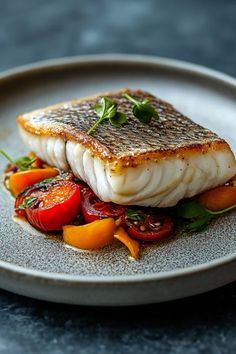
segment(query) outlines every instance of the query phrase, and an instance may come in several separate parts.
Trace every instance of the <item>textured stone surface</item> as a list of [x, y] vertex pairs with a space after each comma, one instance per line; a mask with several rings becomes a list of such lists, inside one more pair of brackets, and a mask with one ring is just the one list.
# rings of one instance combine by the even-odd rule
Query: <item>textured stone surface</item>
[[124, 354], [142, 353], [175, 354], [218, 354], [235, 353], [236, 349], [236, 311], [235, 307], [236, 295], [235, 286], [231, 285], [224, 288], [205, 295], [190, 299], [184, 299], [180, 301], [153, 306], [123, 308], [96, 308], [67, 306], [45, 303], [9, 294], [5, 292], [0, 292], [1, 299], [0, 318], [0, 353], [9, 354], [47, 353], [54, 354], [72, 354], [76, 353], [83, 354], [104, 354], [109, 353]]
[[[202, 0], [198, 1], [190, 0], [171, 1], [167, 0], [147, 0], [113, 1], [109, 0], [91, 1], [73, 0], [61, 1], [44, 0], [38, 1], [26, 0], [18, 1], [10, 0], [6, 1], [0, 0], [0, 70], [43, 59], [69, 55], [111, 52], [141, 53], [173, 57], [206, 65], [236, 76], [235, 62], [236, 58], [235, 36], [236, 32], [236, 4], [235, 0], [220, 1]], [[51, 353], [49, 354], [70, 353], [90, 354], [97, 353], [175, 353], [206, 354], [236, 353], [235, 333], [236, 329], [236, 285], [232, 284], [219, 290], [197, 297], [168, 304], [125, 309], [105, 309], [65, 306], [45, 303], [28, 299], [0, 291], [0, 353], [4, 354]]]

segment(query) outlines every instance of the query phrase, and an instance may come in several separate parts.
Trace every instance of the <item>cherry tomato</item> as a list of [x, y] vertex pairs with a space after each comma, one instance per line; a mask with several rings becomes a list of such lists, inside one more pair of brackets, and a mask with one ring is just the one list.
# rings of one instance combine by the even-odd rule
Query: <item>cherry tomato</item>
[[172, 219], [166, 214], [158, 210], [152, 210], [146, 209], [148, 210], [142, 210], [142, 212], [138, 214], [141, 215], [140, 220], [134, 220], [126, 216], [126, 223], [128, 228], [127, 230], [130, 235], [134, 238], [143, 241], [155, 241], [166, 237], [170, 235], [173, 230], [174, 226]]
[[85, 219], [87, 223], [93, 222], [93, 221], [105, 218], [112, 218], [116, 219], [125, 214], [126, 207], [110, 202], [104, 202], [99, 199], [92, 190], [88, 187], [89, 188], [84, 188], [82, 191], [82, 211], [84, 218]]
[[45, 231], [61, 230], [64, 225], [71, 223], [75, 219], [79, 212], [81, 204], [81, 200], [79, 187], [73, 182], [66, 180], [53, 180], [48, 182], [36, 184], [31, 186], [18, 196], [16, 200], [15, 207], [16, 213], [20, 216], [24, 216], [35, 228]]
[[75, 181], [78, 186], [79, 186], [81, 193], [82, 193], [84, 189], [90, 189], [90, 188], [86, 183], [81, 180], [76, 179], [78, 180]]

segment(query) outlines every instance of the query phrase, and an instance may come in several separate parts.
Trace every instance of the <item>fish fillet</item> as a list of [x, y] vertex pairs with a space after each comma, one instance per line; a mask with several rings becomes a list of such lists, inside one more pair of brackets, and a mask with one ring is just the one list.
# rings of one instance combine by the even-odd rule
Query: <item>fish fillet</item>
[[[74, 175], [86, 182], [101, 200], [126, 205], [134, 205], [158, 207], [167, 207], [176, 205], [178, 201], [184, 198], [193, 196], [203, 191], [224, 183], [236, 174], [236, 163], [235, 158], [228, 144], [215, 134], [195, 123], [174, 109], [172, 105], [159, 99], [144, 91], [126, 89], [113, 93], [106, 93], [86, 98], [73, 100], [21, 115], [17, 117], [20, 133], [26, 145], [47, 163], [63, 170], [72, 170]], [[118, 111], [126, 113], [128, 120], [126, 124], [120, 128], [112, 127], [107, 121], [102, 123], [93, 131], [92, 135], [87, 135], [86, 131], [93, 125], [98, 118], [94, 109], [95, 103], [103, 96], [108, 97], [117, 103]], [[159, 120], [153, 120], [148, 124], [144, 124], [134, 117], [132, 111], [132, 103], [122, 96], [126, 92], [138, 100], [149, 99], [151, 103], [159, 113]]]

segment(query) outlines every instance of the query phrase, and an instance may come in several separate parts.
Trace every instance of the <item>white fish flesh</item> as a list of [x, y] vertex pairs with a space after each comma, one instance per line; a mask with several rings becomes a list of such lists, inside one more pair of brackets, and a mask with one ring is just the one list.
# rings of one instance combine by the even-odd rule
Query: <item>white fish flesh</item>
[[[26, 145], [47, 163], [63, 170], [72, 170], [75, 176], [86, 182], [101, 200], [126, 205], [134, 205], [158, 207], [168, 207], [176, 205], [179, 200], [193, 196], [218, 185], [222, 185], [236, 174], [236, 163], [235, 158], [228, 144], [214, 133], [200, 126], [178, 112], [169, 104], [141, 90], [124, 90], [113, 93], [108, 93], [82, 99], [74, 100], [18, 116], [17, 120], [22, 138]], [[125, 112], [128, 117], [128, 122], [120, 128], [115, 128], [106, 122], [97, 127], [91, 136], [85, 133], [92, 126], [97, 119], [93, 106], [103, 96], [108, 97], [115, 101], [119, 111]], [[158, 112], [160, 117], [158, 121], [153, 121], [149, 124], [144, 124], [134, 117], [132, 111], [132, 104], [122, 96], [125, 91], [139, 100], [148, 99]]]

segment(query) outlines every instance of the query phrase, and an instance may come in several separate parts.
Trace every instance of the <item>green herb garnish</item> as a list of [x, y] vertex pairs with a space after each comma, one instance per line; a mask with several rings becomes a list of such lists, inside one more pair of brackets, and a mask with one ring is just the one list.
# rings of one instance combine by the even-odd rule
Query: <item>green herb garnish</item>
[[63, 172], [59, 175], [54, 177], [51, 177], [42, 181], [37, 183], [37, 186], [38, 188], [46, 186], [50, 183], [53, 182], [61, 181], [66, 180], [70, 180], [71, 173], [67, 172]]
[[139, 119], [140, 122], [146, 124], [150, 123], [151, 119], [153, 118], [157, 120], [159, 119], [159, 115], [155, 108], [151, 105], [149, 100], [147, 99], [140, 101], [137, 100], [128, 94], [126, 92], [123, 96], [127, 99], [134, 104], [133, 109], [133, 113], [135, 117]]
[[232, 210], [236, 208], [236, 204], [233, 205], [227, 208], [223, 209], [219, 211], [212, 211], [208, 209], [206, 209], [208, 213], [214, 216], [220, 215], [227, 212]]
[[99, 103], [96, 104], [94, 108], [99, 118], [95, 123], [87, 132], [87, 134], [91, 134], [92, 131], [101, 123], [106, 120], [108, 120], [111, 125], [115, 127], [120, 128], [122, 125], [126, 123], [127, 119], [126, 115], [120, 112], [117, 112], [117, 105], [111, 100], [106, 97], [102, 97]]
[[141, 211], [132, 209], [127, 209], [125, 213], [125, 216], [129, 219], [136, 221], [140, 221], [144, 219], [145, 217], [143, 213]]
[[200, 231], [206, 227], [215, 216], [221, 215], [235, 208], [236, 208], [236, 205], [234, 205], [225, 209], [218, 211], [215, 212], [207, 209], [203, 207], [196, 201], [190, 201], [181, 205], [177, 210], [177, 216], [187, 220], [189, 222], [187, 225], [187, 230], [192, 231]]
[[20, 171], [24, 171], [32, 168], [32, 164], [36, 161], [37, 157], [34, 157], [30, 159], [29, 157], [22, 157], [16, 160], [14, 160], [7, 154], [2, 150], [0, 150], [0, 154], [4, 156], [11, 164], [17, 167]]
[[32, 207], [35, 202], [35, 200], [36, 202], [38, 198], [33, 196], [31, 197], [26, 197], [21, 205], [20, 204], [18, 208], [21, 209], [26, 209]]
[[191, 219], [196, 218], [200, 216], [205, 214], [206, 209], [201, 206], [198, 202], [194, 201], [190, 201], [183, 204], [178, 208], [177, 213], [178, 216], [187, 219]]

